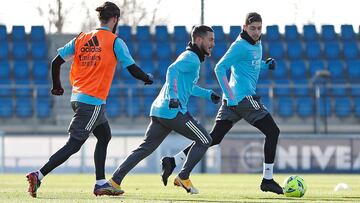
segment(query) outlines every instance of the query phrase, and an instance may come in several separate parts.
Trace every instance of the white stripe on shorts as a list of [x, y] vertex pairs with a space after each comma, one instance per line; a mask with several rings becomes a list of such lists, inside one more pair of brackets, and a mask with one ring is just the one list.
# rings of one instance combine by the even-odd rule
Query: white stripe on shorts
[[252, 95], [251, 97], [255, 103], [258, 107], [259, 110], [261, 107], [258, 102], [259, 101], [256, 101], [253, 97]]
[[254, 100], [252, 96], [246, 96], [246, 97], [250, 102], [252, 105], [256, 110], [260, 109], [260, 107], [257, 101]]
[[191, 121], [190, 120], [190, 124], [194, 127], [193, 128], [198, 131], [201, 136], [206, 140], [206, 143], [209, 143], [209, 140], [207, 138], [199, 128]]
[[210, 143], [209, 142], [205, 135], [190, 121], [186, 122], [186, 124], [195, 135], [197, 135], [202, 142], [202, 143], [206, 144]]
[[95, 106], [95, 107], [94, 111], [90, 120], [86, 126], [85, 129], [89, 131], [90, 131], [96, 120], [101, 109], [101, 106]]

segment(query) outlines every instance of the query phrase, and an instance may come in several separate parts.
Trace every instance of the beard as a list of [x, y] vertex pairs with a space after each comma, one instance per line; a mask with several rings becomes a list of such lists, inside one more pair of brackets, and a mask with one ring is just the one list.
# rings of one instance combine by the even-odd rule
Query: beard
[[208, 53], [205, 48], [204, 45], [201, 45], [201, 51], [205, 54], [203, 55], [210, 56], [211, 54], [212, 53]]
[[[261, 36], [256, 36], [252, 37], [254, 41], [259, 41], [260, 37]], [[256, 37], [256, 38], [255, 39], [255, 37]]]

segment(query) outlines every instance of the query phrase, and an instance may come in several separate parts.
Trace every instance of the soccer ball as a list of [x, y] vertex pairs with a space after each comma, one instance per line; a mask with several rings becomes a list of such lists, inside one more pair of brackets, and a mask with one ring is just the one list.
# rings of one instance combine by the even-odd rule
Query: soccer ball
[[284, 188], [283, 186], [284, 195], [287, 197], [302, 197], [305, 193], [307, 188], [305, 183], [304, 179], [299, 176], [293, 175], [291, 176], [290, 176], [284, 180]]

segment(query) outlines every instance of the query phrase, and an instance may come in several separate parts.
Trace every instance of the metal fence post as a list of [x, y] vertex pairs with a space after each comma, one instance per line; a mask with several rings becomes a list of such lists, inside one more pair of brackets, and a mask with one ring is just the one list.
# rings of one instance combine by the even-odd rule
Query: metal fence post
[[313, 116], [314, 122], [314, 132], [315, 134], [319, 133], [318, 128], [318, 123], [317, 121], [319, 115], [320, 117], [320, 112], [319, 114], [320, 108], [319, 103], [318, 103], [320, 99], [320, 90], [319, 86], [315, 84], [314, 87], [314, 112]]
[[4, 144], [5, 138], [5, 133], [1, 131], [0, 132], [0, 137], [1, 143], [0, 147], [1, 145], [0, 154], [1, 152], [0, 159], [0, 171], [1, 173], [5, 172], [5, 142]]

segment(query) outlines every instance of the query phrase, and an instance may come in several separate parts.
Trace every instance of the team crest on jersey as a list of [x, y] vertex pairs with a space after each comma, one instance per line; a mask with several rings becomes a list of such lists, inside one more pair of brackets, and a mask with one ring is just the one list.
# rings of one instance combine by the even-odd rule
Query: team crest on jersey
[[257, 53], [256, 51], [252, 51], [252, 53], [253, 59], [257, 59], [258, 58]]
[[261, 65], [261, 60], [252, 60], [252, 62], [251, 63], [255, 70], [256, 69], [260, 69]]

